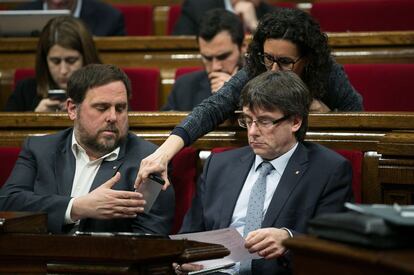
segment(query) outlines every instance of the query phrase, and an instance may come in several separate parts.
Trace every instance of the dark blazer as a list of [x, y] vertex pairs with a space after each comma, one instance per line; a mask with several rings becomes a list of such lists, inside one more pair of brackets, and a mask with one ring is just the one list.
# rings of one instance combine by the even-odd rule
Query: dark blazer
[[[95, 0], [83, 0], [82, 3], [80, 15], [80, 19], [85, 23], [91, 33], [96, 36], [118, 36], [126, 34], [124, 24], [124, 19], [122, 13], [110, 5], [101, 1]], [[19, 6], [18, 9], [25, 10], [39, 10], [43, 9], [43, 0], [38, 0], [28, 3]]]
[[[350, 163], [341, 156], [321, 145], [305, 142], [299, 144], [289, 161], [282, 176], [263, 220], [262, 227], [288, 228], [295, 234], [306, 232], [306, 225], [308, 220], [322, 213], [343, 211], [344, 202], [352, 200], [352, 191], [351, 187], [352, 171]], [[235, 206], [243, 185], [255, 158], [254, 152], [248, 147], [243, 147], [238, 149], [212, 155], [207, 161], [197, 187], [196, 195], [193, 200], [192, 205], [184, 220], [181, 232], [194, 232], [218, 229], [229, 227]], [[288, 265], [281, 258], [277, 260], [254, 260], [252, 266], [253, 274], [289, 274]]]
[[[48, 216], [48, 230], [53, 233], [66, 233], [64, 223], [65, 212], [70, 199], [76, 163], [71, 147], [72, 129], [66, 129], [55, 134], [39, 137], [31, 137], [26, 140], [13, 170], [8, 180], [0, 190], [0, 210], [46, 212]], [[79, 230], [84, 231], [118, 231], [169, 234], [172, 226], [174, 211], [174, 192], [172, 188], [168, 188], [166, 192], [161, 192], [149, 213], [150, 214], [140, 214], [134, 219], [119, 219], [101, 220], [88, 218], [80, 221]], [[150, 154], [156, 149], [156, 145], [139, 138], [135, 134], [129, 133], [125, 142], [121, 145], [118, 158], [114, 161], [103, 161], [90, 188], [93, 190], [114, 176], [118, 170], [121, 174], [121, 180], [114, 185], [113, 189], [134, 191], [134, 183], [141, 160]]]
[[30, 111], [34, 111], [37, 106], [42, 99], [37, 94], [37, 81], [33, 78], [28, 78], [18, 82], [15, 89], [8, 99], [5, 107], [5, 111], [18, 112]]
[[[185, 0], [182, 5], [181, 13], [179, 18], [173, 29], [173, 35], [197, 35], [199, 31], [199, 22], [203, 16], [206, 11], [217, 8], [221, 8], [225, 9], [224, 0]], [[262, 3], [256, 8], [256, 15], [259, 20], [264, 14], [276, 10], [276, 8], [268, 4]]]
[[211, 88], [207, 73], [204, 69], [201, 71], [191, 72], [180, 77], [176, 80], [171, 92], [169, 94], [167, 103], [160, 109], [164, 111], [170, 110], [181, 111], [190, 111], [202, 101], [207, 97], [211, 96]]

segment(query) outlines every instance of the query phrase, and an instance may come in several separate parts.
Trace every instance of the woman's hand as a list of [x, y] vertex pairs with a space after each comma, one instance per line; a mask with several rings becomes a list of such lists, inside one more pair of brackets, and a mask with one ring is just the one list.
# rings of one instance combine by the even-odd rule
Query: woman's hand
[[320, 113], [329, 112], [331, 111], [330, 108], [321, 101], [316, 99], [313, 99], [313, 100], [310, 107], [310, 112]]
[[54, 100], [47, 98], [45, 98], [41, 100], [38, 105], [35, 109], [34, 111], [37, 112], [54, 112], [61, 111], [65, 109], [65, 103], [59, 100]]
[[163, 188], [164, 191], [170, 184], [168, 177], [168, 163], [174, 156], [177, 153], [184, 147], [184, 141], [178, 136], [174, 135], [170, 135], [164, 143], [153, 153], [141, 161], [137, 177], [135, 181], [134, 188], [137, 189], [140, 184], [146, 179], [148, 178], [149, 174], [155, 173], [160, 175], [165, 181]]

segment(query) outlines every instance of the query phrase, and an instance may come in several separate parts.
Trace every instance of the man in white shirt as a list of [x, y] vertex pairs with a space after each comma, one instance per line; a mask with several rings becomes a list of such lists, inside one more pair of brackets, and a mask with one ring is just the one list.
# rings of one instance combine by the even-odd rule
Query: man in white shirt
[[[245, 245], [250, 253], [257, 253], [262, 259], [254, 260], [246, 266], [243, 262], [235, 267], [236, 273], [240, 270], [242, 274], [290, 274], [289, 257], [282, 242], [293, 235], [306, 232], [306, 224], [308, 220], [322, 213], [337, 212], [342, 211], [344, 203], [352, 199], [352, 171], [350, 163], [338, 154], [320, 145], [304, 141], [308, 122], [308, 114], [311, 100], [309, 91], [297, 75], [289, 71], [274, 72], [270, 71], [253, 78], [244, 88], [241, 95], [242, 114], [239, 119], [240, 126], [246, 128], [249, 146], [212, 155], [206, 162], [197, 187], [197, 191], [191, 207], [185, 218], [180, 232], [196, 232], [231, 227], [236, 228], [246, 240]], [[199, 269], [201, 266], [189, 265], [178, 266], [177, 271]], [[264, 166], [269, 168], [263, 173]], [[257, 195], [263, 193], [263, 197]]]
[[81, 68], [70, 77], [67, 88], [67, 100], [66, 105], [69, 117], [74, 123], [74, 127], [51, 135], [27, 138], [11, 175], [0, 191], [0, 210], [43, 212], [48, 213], [48, 230], [53, 233], [67, 233], [76, 228], [82, 231], [120, 231], [163, 234], [168, 234], [171, 229], [174, 212], [174, 194], [172, 189], [161, 192], [149, 213], [143, 213], [145, 201], [140, 193], [134, 191], [134, 180], [138, 170], [136, 164], [156, 149], [156, 145], [139, 138], [134, 134], [128, 132], [128, 102], [131, 92], [130, 82], [125, 73], [113, 65], [94, 64]]

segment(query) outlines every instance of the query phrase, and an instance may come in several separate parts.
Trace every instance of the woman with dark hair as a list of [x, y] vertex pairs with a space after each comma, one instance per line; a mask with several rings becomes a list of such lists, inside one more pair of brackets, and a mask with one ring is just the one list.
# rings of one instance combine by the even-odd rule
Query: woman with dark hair
[[151, 173], [156, 172], [161, 173], [163, 178], [168, 182], [166, 170], [168, 162], [182, 147], [192, 144], [196, 139], [213, 130], [218, 125], [231, 116], [238, 107], [241, 90], [250, 79], [268, 70], [291, 70], [300, 76], [311, 92], [313, 99], [310, 110], [314, 112], [324, 112], [332, 110], [347, 111], [359, 111], [363, 109], [361, 96], [351, 85], [341, 66], [335, 62], [331, 56], [326, 34], [322, 33], [319, 26], [309, 14], [297, 9], [280, 9], [276, 12], [264, 16], [260, 22], [252, 41], [249, 46], [246, 68], [241, 70], [235, 75], [216, 93], [199, 104], [173, 131], [166, 141], [151, 155], [142, 161], [136, 182], [136, 186]]
[[67, 81], [73, 72], [86, 65], [94, 63], [101, 63], [91, 35], [85, 26], [80, 20], [70, 16], [64, 16], [51, 19], [43, 29], [39, 38], [37, 49], [35, 65], [35, 78], [31, 78], [25, 79], [17, 83], [15, 90], [9, 98], [4, 111], [26, 111], [45, 112], [61, 110], [64, 108], [64, 102], [60, 99], [48, 98], [48, 94], [49, 90], [66, 90]]

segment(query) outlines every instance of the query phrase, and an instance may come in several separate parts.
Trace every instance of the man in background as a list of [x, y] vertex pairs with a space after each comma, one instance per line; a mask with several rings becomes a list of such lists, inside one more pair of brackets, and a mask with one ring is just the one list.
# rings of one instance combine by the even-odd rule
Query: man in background
[[165, 106], [161, 110], [191, 111], [196, 106], [203, 100], [220, 89], [226, 81], [239, 70], [243, 63], [243, 58], [247, 48], [244, 38], [243, 24], [238, 16], [230, 12], [223, 9], [215, 9], [207, 12], [201, 21], [200, 30], [197, 37], [200, 52], [204, 66], [204, 70], [186, 74], [176, 80]]
[[67, 110], [69, 117], [74, 123], [73, 127], [51, 135], [30, 137], [25, 142], [10, 176], [0, 191], [0, 211], [20, 211], [43, 212], [48, 214], [48, 231], [52, 233], [70, 233], [77, 229], [81, 231], [114, 232], [118, 231], [161, 234], [166, 235], [170, 233], [174, 216], [174, 192], [172, 188], [160, 193], [151, 209], [148, 213], [143, 213], [145, 201], [142, 194], [134, 191], [134, 182], [138, 169], [137, 164], [145, 157], [154, 152], [157, 146], [134, 135], [128, 132], [128, 102], [131, 92], [130, 81], [124, 72], [112, 65], [92, 64], [75, 71], [69, 79], [67, 90]]
[[74, 17], [80, 18], [87, 26], [90, 32], [95, 36], [118, 36], [125, 35], [124, 19], [122, 13], [108, 4], [97, 0], [38, 0], [18, 6], [18, 9], [23, 10], [45, 10], [68, 9]]
[[265, 14], [274, 11], [276, 8], [259, 0], [185, 0], [182, 5], [182, 8], [180, 16], [173, 30], [173, 35], [198, 35], [200, 24], [199, 20], [203, 17], [205, 12], [216, 8], [225, 9], [238, 15], [242, 19], [246, 33], [247, 32], [253, 33], [256, 28], [259, 19]]

